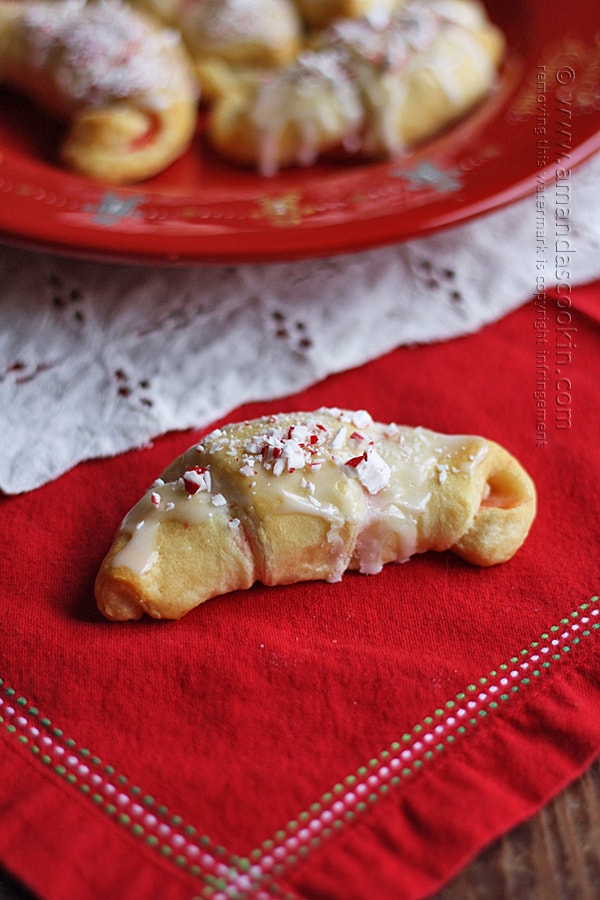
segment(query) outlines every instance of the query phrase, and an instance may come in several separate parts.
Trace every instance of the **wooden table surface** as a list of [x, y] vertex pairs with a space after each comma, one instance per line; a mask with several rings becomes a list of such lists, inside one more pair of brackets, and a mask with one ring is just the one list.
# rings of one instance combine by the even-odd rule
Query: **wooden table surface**
[[538, 814], [495, 842], [484, 851], [443, 890], [436, 895], [435, 900], [598, 900], [600, 896], [600, 759], [596, 761], [581, 777], [546, 806]]
[[[547, 805], [540, 813], [495, 842], [484, 851], [443, 890], [430, 900], [598, 900], [600, 896], [600, 760], [597, 760], [579, 779]], [[36, 900], [33, 895], [4, 873], [0, 872], [0, 899], [5, 900]]]

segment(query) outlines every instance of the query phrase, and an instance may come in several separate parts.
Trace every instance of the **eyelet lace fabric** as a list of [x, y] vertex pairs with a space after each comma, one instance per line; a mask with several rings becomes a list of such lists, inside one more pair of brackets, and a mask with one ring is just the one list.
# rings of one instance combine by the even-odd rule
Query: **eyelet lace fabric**
[[[545, 241], [536, 236], [536, 198], [532, 196], [501, 210], [437, 234], [347, 256], [267, 265], [172, 267], [123, 265], [77, 260], [6, 247], [0, 249], [0, 403], [4, 436], [0, 444], [0, 488], [7, 493], [26, 492], [54, 479], [83, 460], [109, 456], [135, 448], [168, 431], [204, 426], [246, 401], [276, 399], [306, 387], [334, 373], [358, 366], [401, 345], [441, 341], [473, 333], [532, 299], [541, 273], [546, 291], [560, 278], [553, 208], [545, 209]], [[572, 172], [568, 224], [568, 277], [573, 285], [600, 277], [600, 159], [599, 155]]]

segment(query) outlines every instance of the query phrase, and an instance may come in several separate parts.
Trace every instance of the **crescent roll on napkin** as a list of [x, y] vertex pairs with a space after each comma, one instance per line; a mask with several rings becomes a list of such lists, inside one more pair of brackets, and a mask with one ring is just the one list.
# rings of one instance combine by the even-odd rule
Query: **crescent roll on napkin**
[[57, 0], [51, 3], [32, 0], [0, 0], [0, 82], [22, 91], [37, 103], [42, 110], [68, 123], [69, 130], [60, 152], [65, 165], [90, 177], [112, 183], [127, 183], [149, 178], [166, 168], [186, 150], [196, 129], [198, 89], [193, 71], [179, 34], [117, 0]]
[[475, 565], [488, 566], [508, 560], [525, 540], [537, 509], [534, 483], [518, 462], [498, 444], [476, 436], [448, 436], [425, 429], [377, 423], [364, 411], [321, 409], [314, 412], [269, 416], [215, 430], [172, 463], [125, 518], [96, 578], [96, 599], [101, 612], [111, 620], [139, 619], [144, 612], [155, 618], [177, 619], [210, 597], [249, 587], [256, 581], [272, 586], [312, 580], [338, 581], [348, 568], [374, 575], [387, 563], [404, 561], [417, 552], [450, 550]]

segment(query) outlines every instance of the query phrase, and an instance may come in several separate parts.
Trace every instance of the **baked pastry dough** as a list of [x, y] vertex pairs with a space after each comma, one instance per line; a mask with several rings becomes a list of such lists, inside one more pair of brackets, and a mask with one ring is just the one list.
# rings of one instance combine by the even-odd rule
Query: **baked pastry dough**
[[203, 102], [210, 103], [234, 89], [239, 79], [244, 79], [258, 70], [276, 68], [290, 64], [298, 54], [303, 38], [303, 25], [293, 0], [130, 0], [137, 7], [149, 11], [166, 23], [179, 30], [193, 62], [200, 86]]
[[407, 0], [296, 0], [296, 4], [303, 19], [309, 28], [316, 29], [327, 27], [338, 19], [350, 19], [366, 17], [381, 17], [388, 16], [400, 7]]
[[375, 423], [367, 412], [321, 409], [315, 412], [273, 416], [218, 428], [172, 463], [125, 518], [98, 573], [95, 591], [99, 609], [112, 620], [138, 619], [144, 612], [155, 618], [176, 619], [211, 597], [251, 586], [256, 580], [271, 586], [313, 580], [338, 581], [348, 568], [373, 575], [387, 563], [404, 561], [417, 552], [450, 550], [475, 565], [488, 566], [508, 560], [525, 540], [536, 512], [536, 493], [531, 479], [517, 461], [501, 446], [478, 436], [447, 436], [425, 429]]
[[177, 19], [177, 24], [194, 61], [202, 92], [209, 100], [220, 96], [231, 89], [234, 80], [247, 70], [277, 68], [291, 63], [299, 53], [302, 31], [301, 22], [292, 0], [186, 0], [182, 3]]
[[223, 155], [235, 163], [255, 167], [265, 176], [271, 176], [283, 167], [297, 164], [308, 167], [328, 152], [343, 148], [350, 152], [358, 151], [364, 116], [360, 96], [356, 85], [335, 53], [305, 51], [294, 64], [271, 76], [246, 80], [244, 84], [222, 96], [213, 109], [207, 123], [207, 133], [214, 147]]
[[230, 160], [254, 164], [263, 174], [273, 174], [279, 168], [295, 164], [307, 165], [334, 149], [369, 159], [397, 157], [463, 116], [492, 89], [505, 46], [501, 32], [488, 21], [484, 9], [472, 0], [411, 0], [392, 15], [340, 20], [313, 37], [310, 47], [291, 66], [229, 92], [214, 108], [206, 130], [215, 147]]
[[442, 0], [438, 2], [419, 2], [408, 4], [383, 27], [373, 20], [338, 22], [322, 35], [321, 42], [327, 49], [336, 49], [359, 87], [364, 109], [364, 122], [361, 151], [365, 157], [395, 157], [437, 133], [462, 116], [491, 91], [504, 50], [504, 40], [500, 31], [488, 21], [483, 8], [470, 0]]
[[154, 20], [116, 0], [62, 0], [53, 3], [36, 0], [0, 0], [0, 81], [25, 92], [47, 112], [69, 123], [69, 131], [61, 149], [62, 160], [71, 168], [95, 179], [116, 183], [139, 181], [161, 172], [187, 149], [196, 129], [198, 90], [192, 68], [178, 33], [159, 24]]

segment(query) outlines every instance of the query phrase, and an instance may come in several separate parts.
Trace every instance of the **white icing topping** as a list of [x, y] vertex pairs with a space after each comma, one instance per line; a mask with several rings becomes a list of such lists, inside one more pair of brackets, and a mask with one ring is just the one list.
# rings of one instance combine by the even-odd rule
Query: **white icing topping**
[[60, 3], [32, 3], [26, 7], [22, 21], [23, 38], [29, 54], [28, 65], [45, 73], [39, 77], [52, 78], [60, 94], [74, 105], [100, 105], [112, 100], [122, 100], [135, 96], [160, 105], [162, 92], [194, 96], [195, 90], [186, 71], [172, 61], [172, 50], [181, 43], [180, 35], [173, 29], [151, 27], [137, 12], [118, 0], [98, 0], [88, 3], [83, 0], [64, 0]]
[[156, 557], [156, 548], [157, 534], [161, 519], [155, 515], [138, 521], [135, 525], [135, 529], [131, 534], [130, 540], [115, 558], [115, 566], [125, 567], [142, 576], [151, 569]]

